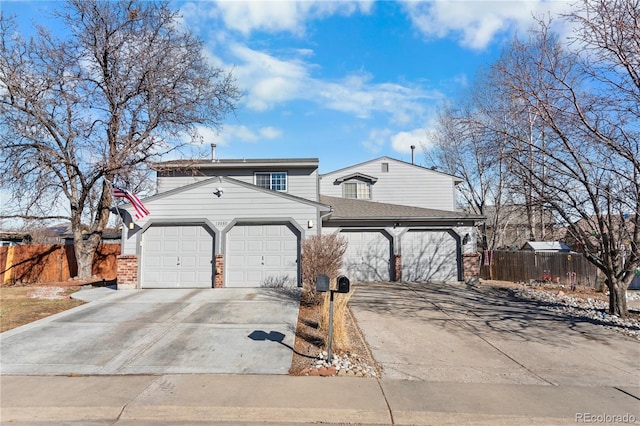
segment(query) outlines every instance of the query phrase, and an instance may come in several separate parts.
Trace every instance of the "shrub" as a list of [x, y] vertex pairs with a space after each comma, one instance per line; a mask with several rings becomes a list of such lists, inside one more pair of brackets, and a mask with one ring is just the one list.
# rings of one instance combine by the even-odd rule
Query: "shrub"
[[302, 243], [302, 280], [303, 284], [302, 299], [303, 303], [319, 305], [323, 300], [316, 292], [316, 277], [321, 274], [328, 275], [333, 282], [336, 278], [342, 266], [342, 259], [347, 247], [347, 242], [342, 236], [335, 234], [328, 235], [316, 235], [306, 238]]

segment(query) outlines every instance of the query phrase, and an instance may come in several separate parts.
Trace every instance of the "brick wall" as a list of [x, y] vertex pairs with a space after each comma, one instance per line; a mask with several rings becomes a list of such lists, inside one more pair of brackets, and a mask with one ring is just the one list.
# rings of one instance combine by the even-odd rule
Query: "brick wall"
[[463, 277], [465, 282], [475, 282], [479, 280], [480, 270], [480, 254], [476, 253], [468, 253], [463, 255]]
[[399, 282], [402, 281], [402, 264], [401, 255], [394, 255], [394, 272], [393, 281]]
[[134, 289], [138, 288], [138, 255], [120, 255], [117, 259], [117, 286], [118, 290]]
[[224, 275], [224, 260], [222, 254], [215, 254], [215, 269], [214, 288], [224, 288], [224, 283], [223, 279]]

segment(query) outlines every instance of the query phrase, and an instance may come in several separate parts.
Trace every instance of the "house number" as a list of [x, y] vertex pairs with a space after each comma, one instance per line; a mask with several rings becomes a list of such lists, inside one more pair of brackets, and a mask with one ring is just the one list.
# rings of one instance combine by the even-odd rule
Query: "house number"
[[229, 223], [226, 221], [219, 221], [215, 222], [215, 224], [217, 227], [224, 227]]

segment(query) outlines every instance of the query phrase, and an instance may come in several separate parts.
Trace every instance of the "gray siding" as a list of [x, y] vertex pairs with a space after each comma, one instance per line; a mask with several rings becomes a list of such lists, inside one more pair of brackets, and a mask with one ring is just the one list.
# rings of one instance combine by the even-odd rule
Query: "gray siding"
[[[361, 173], [378, 179], [371, 187], [371, 201], [451, 211], [455, 211], [455, 177], [389, 158], [384, 157], [379, 159], [364, 163], [334, 172], [322, 175], [320, 182], [320, 193], [328, 196], [343, 197], [342, 184], [334, 184], [336, 179], [355, 173]], [[382, 163], [389, 163], [388, 172], [382, 172]]]
[[[136, 229], [124, 231], [127, 235], [123, 243], [123, 254], [136, 254], [136, 234], [150, 221], [183, 223], [194, 220], [206, 219], [221, 231], [235, 219], [254, 219], [258, 222], [268, 221], [275, 218], [293, 218], [305, 231], [306, 235], [311, 235], [319, 232], [316, 222], [318, 215], [316, 206], [283, 197], [270, 192], [246, 187], [226, 181], [220, 182], [215, 178], [210, 181], [166, 196], [159, 195], [143, 201], [151, 214], [144, 219], [136, 221]], [[218, 187], [224, 188], [224, 194], [218, 198], [212, 192]], [[314, 228], [307, 229], [308, 221], [314, 221]]]
[[314, 201], [318, 201], [317, 186], [317, 182], [318, 176], [317, 169], [292, 169], [274, 167], [269, 169], [261, 168], [255, 170], [239, 169], [232, 169], [202, 170], [198, 172], [201, 175], [195, 176], [188, 172], [186, 173], [177, 172], [170, 175], [166, 174], [158, 176], [157, 181], [158, 194], [164, 192], [210, 178], [212, 176], [227, 176], [247, 183], [254, 184], [254, 173], [262, 171], [281, 172], [287, 172], [288, 194]]

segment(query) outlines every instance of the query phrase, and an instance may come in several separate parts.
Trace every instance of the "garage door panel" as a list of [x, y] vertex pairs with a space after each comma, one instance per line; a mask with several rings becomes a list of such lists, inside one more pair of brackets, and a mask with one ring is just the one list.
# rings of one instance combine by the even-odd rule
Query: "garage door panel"
[[391, 277], [390, 270], [390, 261], [392, 252], [392, 248], [390, 238], [382, 232], [378, 231], [344, 231], [340, 234], [345, 237], [348, 243], [343, 262], [343, 269], [348, 276], [352, 279], [363, 282], [380, 281], [389, 281]]
[[142, 272], [141, 287], [146, 288], [211, 288], [213, 283], [213, 269], [214, 235], [203, 226], [199, 225], [168, 226], [152, 226], [146, 230], [143, 236], [142, 253]]
[[402, 236], [402, 272], [403, 280], [408, 281], [425, 282], [432, 281], [436, 282], [457, 281], [458, 275], [457, 240], [447, 231], [410, 231]]
[[295, 286], [298, 282], [298, 268], [297, 263], [299, 239], [296, 232], [288, 225], [280, 224], [262, 225], [237, 225], [227, 233], [227, 272], [226, 287], [258, 287], [264, 285], [274, 285], [278, 283]]

